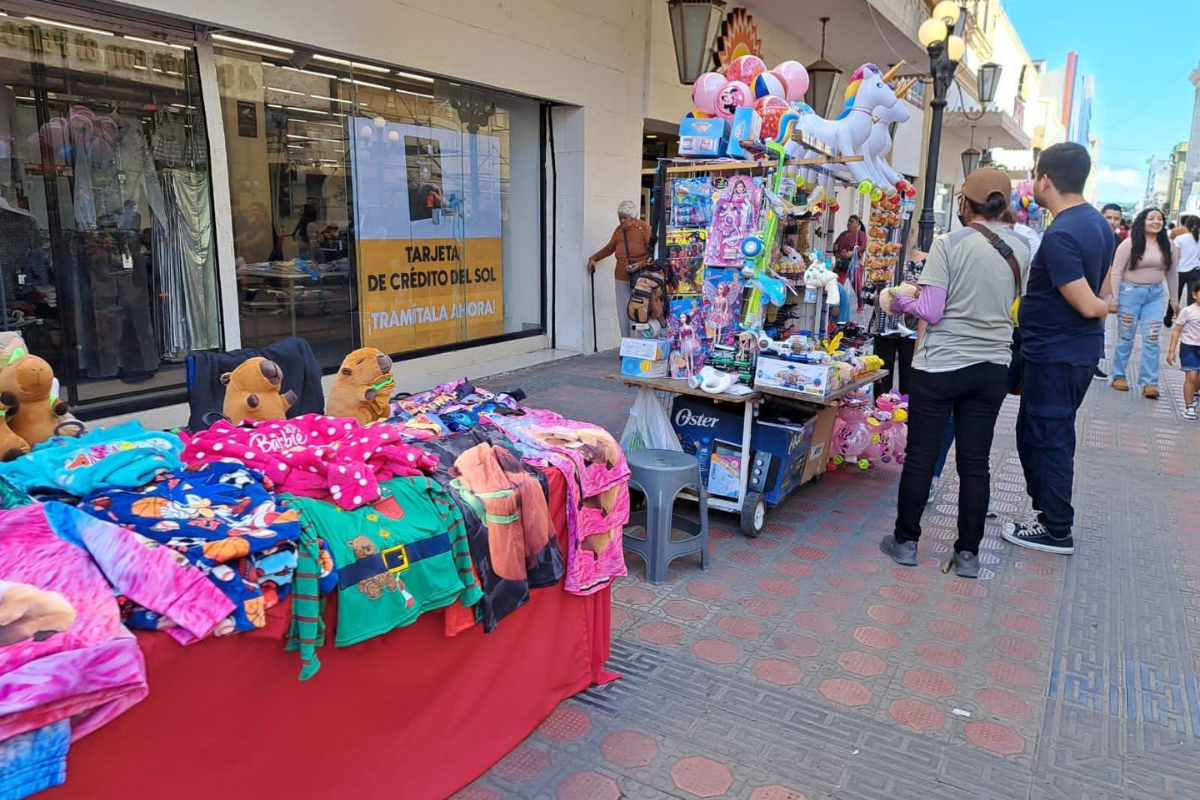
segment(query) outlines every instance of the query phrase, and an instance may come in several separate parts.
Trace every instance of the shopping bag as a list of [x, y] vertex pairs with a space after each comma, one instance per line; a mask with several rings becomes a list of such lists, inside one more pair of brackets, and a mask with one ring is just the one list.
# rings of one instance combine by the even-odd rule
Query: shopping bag
[[630, 411], [628, 421], [619, 442], [626, 453], [649, 449], [662, 449], [682, 452], [682, 448], [678, 439], [673, 430], [668, 417], [653, 390], [647, 387], [641, 387]]

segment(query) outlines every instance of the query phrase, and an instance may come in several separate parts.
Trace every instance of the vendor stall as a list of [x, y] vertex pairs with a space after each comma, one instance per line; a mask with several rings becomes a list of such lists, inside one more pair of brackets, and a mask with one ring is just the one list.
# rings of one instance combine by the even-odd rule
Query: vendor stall
[[[753, 536], [761, 531], [766, 509], [826, 470], [839, 405], [870, 403], [873, 383], [889, 375], [875, 355], [873, 338], [851, 322], [865, 287], [887, 284], [902, 249], [901, 231], [912, 210], [913, 189], [882, 160], [892, 144], [884, 110], [895, 107], [911, 82], [891, 83], [901, 65], [885, 74], [871, 63], [856, 70], [847, 89], [845, 110], [835, 120], [822, 119], [801, 101], [808, 77], [800, 64], [786, 61], [770, 72], [757, 56], [742, 56], [723, 72], [701, 75], [692, 89], [697, 108], [681, 121], [680, 159], [659, 160], [653, 193], [659, 257], [635, 278], [634, 297], [642, 287], [647, 309], [662, 305], [664, 318], [632, 325], [634, 336], [622, 340], [620, 381], [671, 395], [670, 425], [681, 449], [696, 455], [711, 507], [740, 514], [743, 533]], [[871, 222], [868, 249], [835, 273], [818, 230], [831, 227], [837, 207], [835, 186], [852, 187]], [[637, 431], [624, 445], [677, 446], [671, 437]], [[652, 302], [656, 286], [665, 284], [662, 304]], [[662, 272], [661, 281], [643, 277]]]
[[[367, 348], [347, 355], [325, 405], [340, 415], [288, 414], [294, 399], [278, 363], [254, 356], [221, 376], [224, 416], [203, 431], [150, 431], [137, 422], [89, 431], [60, 422], [62, 405], [18, 406], [0, 433], [29, 451], [0, 464], [0, 710], [0, 797], [21, 798], [42, 791], [63, 798], [196, 797], [211, 795], [213, 784], [270, 788], [301, 799], [356, 796], [385, 789], [405, 798], [445, 798], [478, 777], [532, 731], [564, 697], [615, 677], [603, 671], [609, 644], [609, 586], [625, 572], [621, 534], [629, 513], [628, 470], [622, 451], [604, 429], [521, 404], [521, 392], [494, 393], [461, 380], [392, 401], [391, 359]], [[17, 349], [0, 372], [2, 386], [15, 370], [40, 374], [41, 360]]]

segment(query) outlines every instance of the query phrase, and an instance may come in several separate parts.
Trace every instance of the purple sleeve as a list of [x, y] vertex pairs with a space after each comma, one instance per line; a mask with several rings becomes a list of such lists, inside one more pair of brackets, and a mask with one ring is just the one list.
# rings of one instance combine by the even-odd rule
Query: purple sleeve
[[61, 537], [86, 549], [110, 583], [122, 594], [142, 606], [165, 616], [196, 637], [201, 639], [233, 611], [233, 604], [198, 568], [180, 566], [169, 549], [156, 546], [129, 530], [91, 516], [73, 507], [58, 503], [46, 503], [46, 516]]
[[943, 317], [947, 295], [946, 289], [930, 285], [923, 285], [919, 297], [913, 297], [902, 295], [893, 295], [892, 306], [894, 312], [913, 315], [930, 324], [936, 324]]

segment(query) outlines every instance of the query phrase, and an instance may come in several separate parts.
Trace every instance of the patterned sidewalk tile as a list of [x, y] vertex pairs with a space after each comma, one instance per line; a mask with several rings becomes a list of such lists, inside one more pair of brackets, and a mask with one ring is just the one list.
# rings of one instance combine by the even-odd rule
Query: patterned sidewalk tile
[[[694, 558], [676, 561], [665, 584], [646, 584], [638, 557], [613, 593], [613, 668], [625, 677], [567, 701], [521, 746], [458, 797], [468, 800], [499, 798], [751, 798], [755, 800], [813, 800], [829, 798], [1200, 798], [1200, 491], [1200, 426], [1182, 419], [1182, 375], [1165, 367], [1157, 403], [1094, 382], [1080, 415], [1076, 482], [1077, 554], [1069, 558], [1016, 550], [999, 537], [1004, 520], [1029, 512], [1013, 436], [1018, 400], [1010, 397], [1001, 411], [992, 457], [993, 500], [1002, 517], [988, 521], [977, 582], [941, 573], [956, 536], [958, 485], [951, 460], [935, 501], [926, 511], [918, 568], [897, 567], [876, 549], [893, 522], [899, 467], [831, 472], [770, 511], [762, 537], [745, 539], [732, 516], [714, 513], [710, 520], [712, 566], [705, 573]], [[616, 369], [610, 352], [500, 376], [484, 385], [525, 388], [532, 403], [621, 432], [634, 392], [604, 378]]]

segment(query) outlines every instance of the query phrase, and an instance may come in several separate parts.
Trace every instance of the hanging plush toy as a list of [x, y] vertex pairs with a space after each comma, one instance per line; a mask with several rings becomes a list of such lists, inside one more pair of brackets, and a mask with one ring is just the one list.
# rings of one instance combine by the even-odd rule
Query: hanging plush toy
[[66, 419], [68, 407], [65, 401], [53, 396], [54, 374], [50, 364], [41, 358], [19, 350], [13, 352], [7, 365], [0, 372], [0, 394], [8, 393], [15, 401], [16, 411], [6, 415], [8, 428], [30, 446], [34, 446], [56, 435], [80, 436], [84, 427], [80, 424]]
[[326, 414], [330, 416], [356, 418], [363, 426], [390, 416], [390, 399], [396, 384], [391, 372], [392, 362], [388, 356], [376, 348], [364, 347], [350, 353], [343, 361], [331, 387], [326, 403]]
[[247, 418], [256, 421], [285, 419], [288, 409], [297, 401], [294, 391], [280, 392], [283, 375], [281, 368], [274, 362], [261, 357], [253, 357], [245, 361], [232, 371], [221, 376], [221, 382], [226, 386], [224, 413], [235, 426]]

